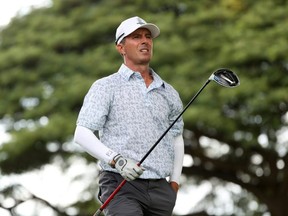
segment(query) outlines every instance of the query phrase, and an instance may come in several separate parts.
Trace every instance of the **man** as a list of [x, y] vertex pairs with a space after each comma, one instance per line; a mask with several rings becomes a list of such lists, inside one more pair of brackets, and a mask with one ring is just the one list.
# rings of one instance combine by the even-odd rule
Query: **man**
[[[153, 39], [161, 33], [156, 25], [146, 22], [139, 17], [132, 17], [122, 22], [117, 29], [115, 42], [116, 48], [122, 57], [124, 62], [116, 73], [96, 81], [91, 87], [86, 96], [78, 117], [74, 141], [79, 144], [90, 154], [99, 160], [101, 168], [99, 183], [99, 199], [103, 203], [121, 182], [123, 178], [128, 181], [111, 201], [104, 211], [106, 216], [137, 216], [141, 215], [166, 216], [171, 215], [175, 204], [182, 167], [184, 152], [184, 147], [182, 135], [183, 129], [183, 122], [181, 117], [157, 146], [139, 167], [137, 163], [147, 152], [176, 118], [182, 110], [182, 103], [178, 94], [172, 86], [165, 82], [149, 66], [153, 53]], [[94, 134], [97, 130], [99, 134], [99, 140]]]

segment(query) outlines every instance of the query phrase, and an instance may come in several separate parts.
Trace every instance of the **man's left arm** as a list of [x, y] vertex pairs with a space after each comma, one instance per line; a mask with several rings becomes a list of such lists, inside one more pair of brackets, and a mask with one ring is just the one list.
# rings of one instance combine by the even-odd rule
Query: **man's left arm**
[[180, 180], [181, 172], [182, 174], [182, 169], [184, 154], [184, 141], [182, 135], [178, 135], [180, 136], [175, 137], [173, 142], [174, 148], [174, 154], [175, 152], [174, 159], [174, 166], [173, 171], [170, 177], [170, 184], [172, 188], [173, 188], [175, 192], [178, 192]]

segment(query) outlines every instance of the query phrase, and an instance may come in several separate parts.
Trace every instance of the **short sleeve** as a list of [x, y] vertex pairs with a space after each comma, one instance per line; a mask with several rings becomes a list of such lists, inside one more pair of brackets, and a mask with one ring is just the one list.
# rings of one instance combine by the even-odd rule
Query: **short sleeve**
[[111, 90], [107, 90], [110, 88], [101, 80], [99, 80], [94, 83], [89, 90], [84, 99], [84, 101], [78, 116], [77, 123], [77, 125], [86, 127], [94, 131], [97, 130], [101, 130], [106, 121], [108, 113], [109, 113], [110, 102], [110, 98]]

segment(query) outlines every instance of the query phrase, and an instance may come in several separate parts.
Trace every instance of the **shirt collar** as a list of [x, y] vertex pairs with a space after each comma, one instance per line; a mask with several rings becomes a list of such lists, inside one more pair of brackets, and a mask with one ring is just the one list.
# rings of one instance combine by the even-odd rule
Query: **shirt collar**
[[127, 81], [129, 81], [130, 77], [133, 75], [134, 71], [133, 71], [124, 64], [122, 64], [118, 71], [123, 78]]
[[[123, 78], [127, 81], [129, 81], [130, 77], [136, 72], [134, 71], [129, 68], [124, 64], [122, 64], [118, 71]], [[165, 84], [164, 82], [158, 74], [151, 68], [150, 68], [153, 78], [154, 79], [152, 84], [154, 85], [152, 86], [158, 87], [163, 86], [165, 89]]]

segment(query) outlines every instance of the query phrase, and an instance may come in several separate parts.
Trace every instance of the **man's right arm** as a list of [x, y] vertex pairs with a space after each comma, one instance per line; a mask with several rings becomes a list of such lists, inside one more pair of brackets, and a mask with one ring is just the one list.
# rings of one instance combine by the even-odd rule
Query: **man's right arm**
[[83, 147], [86, 151], [88, 153], [99, 160], [105, 161], [107, 163], [112, 167], [117, 169], [124, 179], [128, 181], [134, 180], [134, 179], [139, 177], [143, 172], [145, 170], [142, 166], [138, 166], [136, 162], [127, 158], [124, 158], [119, 154], [115, 152], [103, 144], [94, 134], [91, 130], [85, 127], [81, 126], [77, 126], [74, 135], [74, 141]]
[[99, 160], [101, 160], [109, 164], [112, 164], [113, 160], [113, 158], [118, 154], [103, 144], [95, 135], [91, 130], [85, 127], [81, 126], [77, 126], [75, 130], [74, 137], [74, 142], [75, 142], [83, 147], [86, 151], [88, 153]]

